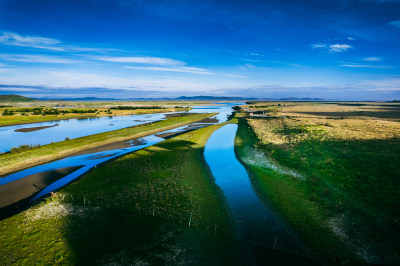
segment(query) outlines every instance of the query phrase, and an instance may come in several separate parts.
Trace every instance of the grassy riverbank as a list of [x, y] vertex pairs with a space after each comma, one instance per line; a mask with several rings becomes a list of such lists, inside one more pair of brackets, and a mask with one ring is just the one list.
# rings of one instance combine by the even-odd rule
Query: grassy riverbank
[[216, 125], [187, 133], [131, 154], [99, 168], [57, 193], [56, 197], [49, 199], [30, 209], [0, 222], [0, 261], [19, 265], [64, 263], [69, 264], [124, 264], [153, 265], [158, 264], [231, 265], [236, 263], [236, 253], [229, 237], [230, 223], [220, 193], [213, 180], [203, 156], [204, 145], [214, 130], [222, 125]]
[[17, 153], [9, 153], [0, 155], [0, 175], [4, 175], [11, 172], [41, 164], [84, 150], [111, 143], [121, 141], [128, 140], [141, 137], [174, 128], [189, 124], [211, 116], [214, 114], [191, 114], [186, 116], [174, 117], [164, 120], [158, 122], [131, 127], [113, 131], [96, 134], [79, 138], [59, 142], [41, 146], [41, 147]]
[[[287, 104], [287, 107], [283, 107], [270, 118], [244, 118], [240, 121], [236, 142], [237, 153], [250, 172], [258, 194], [271, 203], [320, 258], [332, 264], [350, 263], [397, 264], [400, 260], [399, 255], [400, 223], [398, 212], [400, 208], [400, 169], [400, 150], [398, 106], [371, 104], [338, 104], [337, 106], [306, 103]], [[369, 108], [376, 111], [365, 111]]]
[[[168, 106], [168, 107], [149, 109], [142, 109], [122, 110], [106, 108], [107, 107], [91, 108], [58, 108], [56, 109], [40, 107], [22, 107], [0, 108], [0, 114], [4, 114], [5, 109], [8, 113], [12, 112], [14, 115], [0, 115], [0, 127], [13, 125], [37, 123], [41, 122], [65, 120], [68, 119], [81, 119], [108, 116], [118, 116], [131, 115], [148, 114], [170, 112], [178, 112], [191, 110], [189, 106], [188, 108], [172, 107]], [[33, 112], [21, 112], [23, 110], [35, 109], [54, 110], [61, 112], [63, 111], [71, 113], [50, 114], [43, 115], [41, 114], [34, 115]], [[72, 113], [72, 109], [83, 113]], [[139, 109], [142, 106], [138, 106]]]

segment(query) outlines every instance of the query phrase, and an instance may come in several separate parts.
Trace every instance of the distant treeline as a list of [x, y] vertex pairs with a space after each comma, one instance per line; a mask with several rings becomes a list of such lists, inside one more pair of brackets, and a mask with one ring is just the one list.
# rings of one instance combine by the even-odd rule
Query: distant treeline
[[281, 104], [276, 104], [278, 105], [272, 104], [270, 105], [261, 105], [249, 106], [249, 108], [266, 108], [278, 106], [281, 106]]
[[34, 115], [55, 115], [71, 113], [94, 113], [98, 112], [98, 109], [70, 109], [66, 110], [54, 109], [53, 108], [47, 109], [41, 107], [38, 107], [34, 108], [22, 108], [9, 110], [7, 109], [4, 110], [2, 115], [5, 116], [10, 115], [14, 115], [16, 112], [21, 113], [31, 113]]
[[109, 109], [120, 110], [129, 110], [146, 109], [166, 109], [166, 107], [156, 106], [118, 106], [116, 107], [112, 107]]

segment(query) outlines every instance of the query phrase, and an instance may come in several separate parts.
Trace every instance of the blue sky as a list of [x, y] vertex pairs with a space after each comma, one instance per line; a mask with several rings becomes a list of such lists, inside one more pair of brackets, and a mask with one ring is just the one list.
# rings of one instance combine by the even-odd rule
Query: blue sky
[[106, 97], [123, 98], [146, 97], [171, 97], [183, 95], [220, 95], [271, 98], [296, 97], [312, 97], [345, 100], [387, 100], [400, 99], [400, 0], [312, 0], [232, 1], [102, 0], [0, 0], [0, 91], [4, 94], [17, 94], [34, 97]]

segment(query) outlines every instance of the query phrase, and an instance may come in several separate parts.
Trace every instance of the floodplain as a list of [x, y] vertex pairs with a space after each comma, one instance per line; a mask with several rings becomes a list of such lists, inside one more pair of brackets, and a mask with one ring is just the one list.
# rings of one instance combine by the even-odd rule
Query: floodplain
[[[39, 191], [21, 206], [4, 216], [0, 222], [0, 262], [7, 264], [63, 264], [188, 265], [255, 265], [287, 263], [293, 265], [319, 265], [396, 264], [400, 262], [399, 254], [400, 224], [399, 220], [400, 176], [400, 104], [375, 102], [248, 102], [244, 103], [208, 103], [188, 112], [171, 114], [161, 120], [89, 136], [57, 142], [32, 149], [0, 154], [4, 174], [0, 181], [23, 169], [47, 169]], [[50, 183], [71, 175], [71, 171], [83, 171], [70, 181], [51, 191], [45, 192]], [[75, 159], [74, 163], [63, 168], [57, 162], [68, 156]], [[99, 161], [86, 168], [84, 160]], [[3, 189], [17, 187], [10, 182]], [[28, 177], [35, 181], [38, 176], [34, 174]], [[44, 155], [54, 156], [46, 161]], [[49, 167], [54, 163], [58, 168]]]

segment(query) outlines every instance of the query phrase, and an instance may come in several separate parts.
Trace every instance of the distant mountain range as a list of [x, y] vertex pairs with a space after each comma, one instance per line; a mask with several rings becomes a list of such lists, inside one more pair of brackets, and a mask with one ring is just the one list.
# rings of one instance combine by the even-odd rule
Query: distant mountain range
[[215, 96], [183, 96], [172, 98], [130, 98], [126, 99], [108, 98], [89, 97], [77, 98], [52, 98], [48, 97], [44, 98], [30, 98], [18, 95], [0, 95], [0, 102], [28, 102], [41, 100], [46, 101], [324, 101], [324, 99], [318, 98], [298, 98], [294, 97], [284, 98], [265, 98], [243, 97]]
[[236, 101], [253, 100], [257, 100], [257, 98], [249, 97], [250, 98], [238, 97], [216, 96], [179, 96], [181, 97], [170, 98], [164, 97], [166, 98], [129, 98], [125, 99], [109, 98], [86, 97], [80, 98], [48, 98], [50, 97], [42, 98], [38, 98], [38, 100], [64, 101], [172, 101], [227, 101]]
[[162, 98], [129, 98], [125, 99], [109, 98], [87, 97], [79, 98], [38, 98], [38, 100], [65, 101], [324, 101], [324, 99], [318, 98], [297, 98], [293, 97], [287, 98], [266, 98], [244, 97], [240, 97], [218, 96], [179, 96], [181, 97], [169, 98], [166, 97]]

